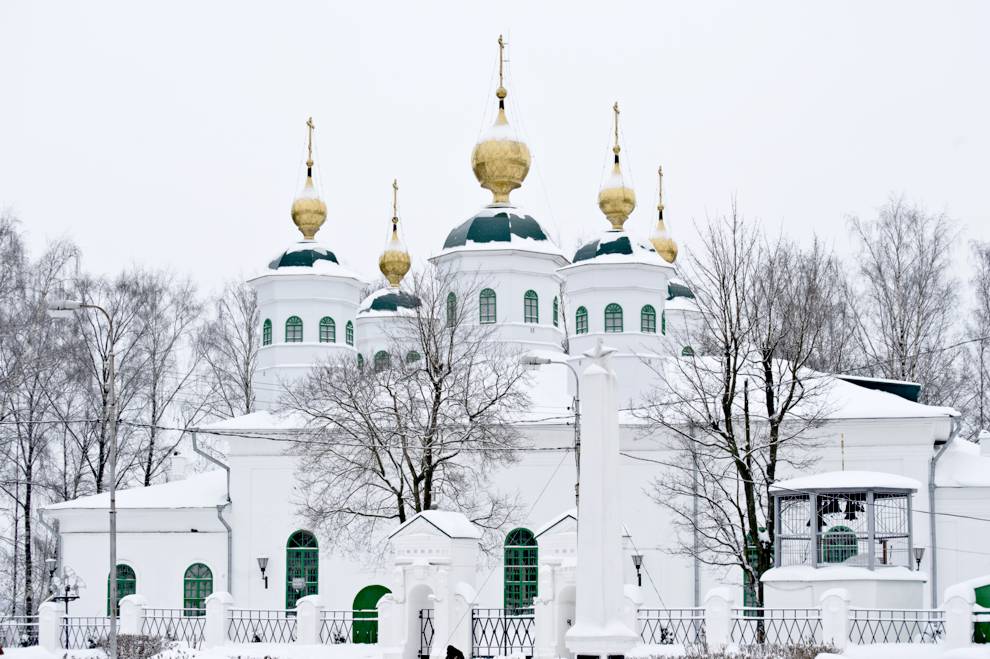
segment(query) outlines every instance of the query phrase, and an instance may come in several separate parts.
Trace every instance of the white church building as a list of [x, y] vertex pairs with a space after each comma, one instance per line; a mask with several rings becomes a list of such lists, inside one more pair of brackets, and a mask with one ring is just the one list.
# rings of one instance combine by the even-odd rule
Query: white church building
[[[211, 593], [225, 590], [239, 608], [274, 610], [294, 609], [299, 598], [319, 593], [328, 608], [370, 610], [397, 585], [390, 565], [366, 565], [334, 550], [333, 538], [321, 537], [298, 513], [294, 458], [282, 440], [304, 430], [303, 420], [277, 411], [279, 389], [330, 356], [343, 354], [374, 366], [388, 349], [389, 326], [414, 301], [401, 285], [411, 262], [400, 239], [397, 214], [380, 266], [390, 285], [363, 297], [368, 283], [345, 265], [346, 257], [315, 237], [328, 212], [316, 189], [310, 156], [304, 190], [292, 205], [291, 216], [302, 235], [248, 281], [258, 294], [262, 338], [255, 381], [259, 411], [197, 429], [195, 442], [224, 446], [224, 454], [201, 473], [184, 473], [197, 455], [174, 455], [169, 483], [118, 492], [118, 577], [120, 597], [140, 593], [150, 607], [199, 609]], [[496, 122], [472, 149], [473, 172], [494, 199], [463, 221], [451, 217], [449, 235], [430, 260], [448, 272], [483, 282], [476, 299], [457, 301], [477, 308], [476, 322], [492, 325], [500, 342], [551, 363], [534, 369], [530, 385], [535, 408], [517, 421], [528, 447], [570, 447], [574, 436], [574, 378], [567, 364], [581, 372], [598, 341], [616, 350], [612, 358], [621, 410], [657, 384], [650, 360], [694, 358], [694, 347], [683, 343], [695, 311], [691, 290], [678, 278], [677, 248], [664, 223], [662, 197], [652, 231], [627, 225], [637, 199], [623, 175], [617, 129], [612, 169], [599, 194], [603, 233], [571, 255], [554, 243], [536, 218], [509, 198], [528, 176], [530, 152], [508, 123], [500, 82]], [[819, 572], [819, 580], [870, 579], [870, 574], [849, 577], [854, 568], [904, 583], [902, 607], [928, 606], [946, 586], [990, 571], [990, 528], [970, 517], [985, 517], [990, 494], [990, 441], [979, 445], [957, 436], [958, 414], [953, 409], [918, 404], [916, 384], [828, 376], [829, 412], [815, 432], [818, 457], [815, 473], [876, 471], [896, 479], [896, 494], [912, 493], [903, 521], [910, 528], [911, 546], [928, 549], [918, 566], [901, 535], [864, 564], [850, 548], [827, 553], [846, 573]], [[475, 607], [530, 607], [550, 573], [574, 560], [566, 532], [574, 523], [574, 454], [533, 450], [497, 474], [498, 487], [518, 493], [526, 516], [504, 530], [504, 550], [475, 564]], [[670, 457], [666, 439], [631, 413], [620, 412], [619, 444], [622, 455], [614, 485], [621, 503], [625, 582], [637, 583], [633, 556], [641, 557], [643, 607], [699, 606], [701, 595], [719, 584], [730, 584], [743, 602], [741, 573], [707, 568], [676, 552], [677, 538], [670, 514], [648, 495]], [[48, 506], [43, 515], [58, 526], [60, 564], [70, 566], [86, 583], [72, 615], [105, 616], [108, 606], [108, 494], [99, 494]], [[419, 519], [453, 542], [473, 538], [473, 530], [440, 514]], [[842, 481], [836, 487], [874, 495], [890, 482]], [[767, 593], [791, 591], [787, 579], [808, 580], [808, 572], [792, 570], [777, 579]], [[858, 499], [852, 493], [836, 504], [836, 526]], [[823, 498], [839, 496], [818, 480], [812, 489]], [[418, 554], [407, 546], [402, 549], [428, 566], [428, 547]]]

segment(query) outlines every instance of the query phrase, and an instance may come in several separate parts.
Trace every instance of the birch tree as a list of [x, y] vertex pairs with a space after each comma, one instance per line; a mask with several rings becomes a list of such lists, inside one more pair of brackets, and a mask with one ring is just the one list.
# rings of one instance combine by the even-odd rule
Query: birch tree
[[212, 415], [225, 418], [251, 413], [255, 408], [256, 395], [253, 383], [261, 337], [260, 320], [255, 291], [247, 284], [236, 281], [226, 284], [220, 296], [212, 303], [212, 316], [197, 332], [197, 353], [203, 364], [207, 386], [208, 410]]

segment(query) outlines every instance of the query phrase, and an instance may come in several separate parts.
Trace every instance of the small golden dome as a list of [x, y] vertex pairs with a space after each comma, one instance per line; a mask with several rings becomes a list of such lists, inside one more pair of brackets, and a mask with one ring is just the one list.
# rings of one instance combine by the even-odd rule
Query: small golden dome
[[401, 281], [411, 268], [411, 258], [399, 236], [398, 229], [397, 202], [397, 180], [393, 180], [393, 206], [392, 229], [389, 239], [379, 260], [379, 269], [388, 280], [392, 287], [398, 287]]
[[598, 199], [599, 208], [606, 216], [615, 230], [621, 230], [625, 222], [635, 207], [636, 201], [634, 190], [626, 185], [621, 171], [619, 154], [621, 149], [618, 143], [618, 118], [619, 112], [618, 105], [616, 102], [613, 107], [615, 119], [615, 140], [613, 148], [613, 165], [611, 173], [599, 192]]
[[678, 247], [676, 242], [672, 238], [666, 227], [663, 215], [664, 207], [662, 196], [662, 166], [658, 171], [659, 180], [658, 211], [658, 219], [656, 227], [651, 235], [650, 240], [656, 252], [668, 263], [673, 264], [676, 260], [678, 253]]
[[314, 126], [311, 116], [307, 121], [308, 142], [307, 176], [303, 189], [293, 202], [291, 209], [291, 218], [306, 240], [313, 240], [317, 232], [325, 221], [327, 212], [326, 205], [319, 197], [313, 181], [312, 172], [314, 163], [312, 156], [312, 137]]

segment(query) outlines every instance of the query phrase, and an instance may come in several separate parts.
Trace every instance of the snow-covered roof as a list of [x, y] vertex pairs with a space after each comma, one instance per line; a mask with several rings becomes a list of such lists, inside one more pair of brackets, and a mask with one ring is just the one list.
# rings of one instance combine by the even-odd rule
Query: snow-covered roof
[[420, 300], [415, 296], [391, 287], [385, 287], [370, 294], [360, 303], [358, 313], [362, 316], [392, 316], [398, 314], [407, 314], [420, 305]]
[[298, 275], [302, 274], [341, 277], [363, 281], [360, 276], [348, 268], [341, 264], [335, 253], [325, 246], [314, 240], [301, 240], [290, 245], [280, 254], [271, 261], [266, 269], [257, 274], [254, 278], [275, 275]]
[[578, 249], [573, 258], [573, 266], [581, 263], [610, 264], [639, 264], [674, 268], [658, 255], [652, 245], [638, 242], [623, 230], [612, 229], [602, 233], [599, 237], [587, 243]]
[[418, 522], [425, 522], [434, 527], [449, 537], [455, 539], [481, 539], [481, 534], [478, 528], [462, 513], [452, 511], [428, 510], [417, 514], [402, 524], [390, 534], [390, 538], [395, 536], [411, 525]]
[[236, 431], [247, 431], [256, 430], [260, 431], [275, 430], [297, 430], [305, 428], [306, 420], [301, 414], [295, 413], [278, 414], [269, 410], [264, 410], [219, 421], [205, 425], [199, 429], [205, 432], [214, 431], [221, 431], [225, 434], [230, 434]]
[[864, 471], [834, 471], [794, 478], [775, 482], [770, 489], [774, 492], [787, 493], [791, 492], [796, 493], [821, 490], [858, 490], [873, 489], [918, 491], [921, 486], [919, 482], [913, 479], [899, 475], [882, 472]]
[[[185, 479], [155, 485], [119, 490], [116, 494], [116, 506], [120, 509], [161, 509], [212, 508], [226, 503], [226, 472], [222, 470], [214, 470], [191, 476]], [[51, 505], [45, 508], [51, 511], [85, 509], [109, 509], [109, 493], [101, 493]]]
[[562, 512], [538, 528], [534, 534], [534, 536], [538, 538], [558, 525], [568, 520], [577, 521], [577, 511], [575, 508], [571, 508]]
[[936, 465], [935, 484], [940, 487], [990, 487], [990, 456], [981, 455], [981, 445], [962, 439], [956, 439], [948, 446]]
[[483, 208], [476, 214], [452, 230], [448, 235], [441, 254], [465, 250], [502, 250], [509, 249], [541, 253], [564, 257], [563, 252], [548, 236], [539, 223], [533, 216], [518, 207], [501, 204], [494, 204]]

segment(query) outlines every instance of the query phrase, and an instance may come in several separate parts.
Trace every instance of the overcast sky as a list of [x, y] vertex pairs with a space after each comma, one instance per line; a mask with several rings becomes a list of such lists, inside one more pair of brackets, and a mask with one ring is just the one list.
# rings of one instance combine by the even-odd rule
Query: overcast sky
[[374, 277], [390, 218], [391, 178], [398, 177], [406, 243], [419, 261], [439, 250], [448, 231], [490, 200], [470, 171], [470, 150], [492, 113], [498, 32], [509, 38], [510, 122], [523, 130], [535, 160], [529, 178], [512, 200], [531, 211], [567, 250], [608, 226], [595, 202], [607, 153], [613, 100], [621, 104], [624, 153], [640, 202], [626, 228], [645, 239], [655, 217], [655, 166], [664, 164], [667, 216], [676, 239], [690, 248], [694, 223], [726, 210], [734, 194], [743, 212], [804, 241], [816, 233], [846, 252], [849, 214], [869, 216], [894, 192], [958, 219], [970, 236], [990, 240], [990, 44], [989, 2], [595, 2], [410, 2], [4, 2], [0, 3], [0, 204], [20, 216], [36, 249], [48, 238], [69, 237], [82, 246], [85, 268], [108, 273], [136, 263], [188, 273], [206, 289], [258, 269], [299, 236], [287, 211], [302, 181], [306, 116], [316, 121], [318, 172], [329, 219], [317, 237], [357, 271]]

